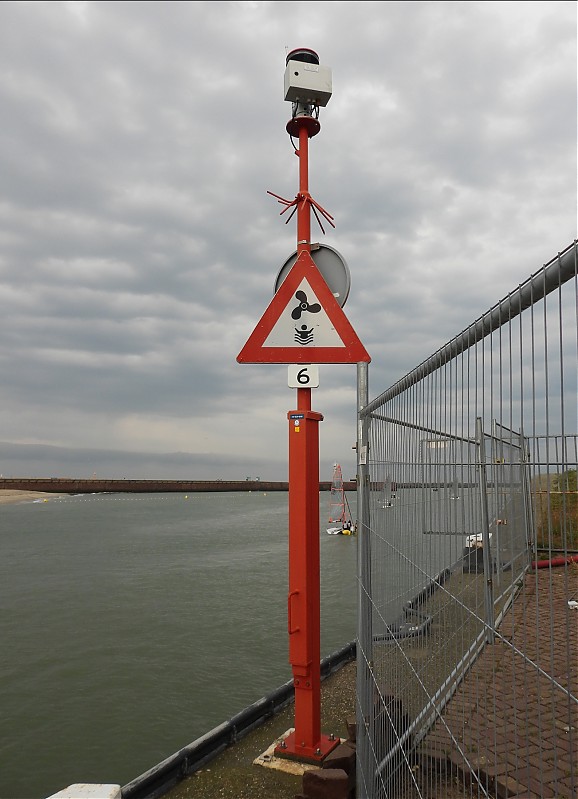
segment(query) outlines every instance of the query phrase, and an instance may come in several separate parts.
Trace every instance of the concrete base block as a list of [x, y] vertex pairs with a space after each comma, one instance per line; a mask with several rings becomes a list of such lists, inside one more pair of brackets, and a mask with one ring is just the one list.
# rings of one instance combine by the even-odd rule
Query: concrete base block
[[[276, 756], [275, 751], [281, 742], [294, 732], [294, 728], [290, 728], [271, 744], [266, 750], [253, 760], [253, 764], [277, 770], [296, 775], [303, 775], [305, 771], [318, 769], [320, 764], [311, 763], [303, 761], [279, 757]], [[339, 739], [342, 744], [344, 739]]]
[[79, 783], [71, 785], [46, 799], [121, 799], [121, 786], [113, 784], [100, 784]]

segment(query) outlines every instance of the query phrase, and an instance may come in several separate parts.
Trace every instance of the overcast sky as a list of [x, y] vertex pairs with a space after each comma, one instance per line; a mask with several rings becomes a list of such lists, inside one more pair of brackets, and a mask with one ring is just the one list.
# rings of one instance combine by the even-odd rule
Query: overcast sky
[[[288, 388], [286, 365], [238, 365], [236, 357], [272, 298], [276, 275], [296, 246], [295, 218], [288, 225], [267, 189], [290, 199], [298, 189], [298, 163], [285, 128], [292, 106], [282, 98], [286, 51], [303, 46], [315, 49], [333, 74], [333, 97], [320, 115], [321, 133], [310, 142], [310, 194], [335, 217], [336, 227], [324, 237], [313, 222], [313, 237], [339, 250], [349, 265], [352, 289], [344, 311], [371, 357], [370, 396], [381, 393], [562, 250], [576, 238], [576, 2], [5, 2], [0, 3], [0, 335], [0, 470], [4, 475], [199, 478], [287, 478], [287, 412], [296, 406], [295, 390]], [[320, 428], [321, 479], [330, 479], [332, 462], [341, 462], [346, 477], [355, 474], [356, 366], [322, 366], [312, 407], [325, 416]]]

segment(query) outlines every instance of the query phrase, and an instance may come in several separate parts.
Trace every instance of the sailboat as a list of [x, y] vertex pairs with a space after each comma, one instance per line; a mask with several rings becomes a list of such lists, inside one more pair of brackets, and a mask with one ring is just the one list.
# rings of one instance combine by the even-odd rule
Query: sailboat
[[334, 464], [332, 481], [330, 493], [329, 524], [335, 525], [327, 528], [328, 535], [354, 535], [355, 531], [351, 521], [351, 514], [343, 484], [342, 470], [339, 464]]

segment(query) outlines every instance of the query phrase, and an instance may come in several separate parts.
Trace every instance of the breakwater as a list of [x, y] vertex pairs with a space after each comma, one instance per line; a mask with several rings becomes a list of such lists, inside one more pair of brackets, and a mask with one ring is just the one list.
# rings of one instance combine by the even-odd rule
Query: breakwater
[[[162, 493], [169, 492], [192, 493], [219, 492], [242, 492], [259, 491], [263, 492], [288, 491], [289, 482], [256, 480], [229, 481], [225, 480], [209, 481], [187, 480], [148, 480], [126, 479], [102, 479], [94, 478], [84, 479], [62, 478], [24, 478], [0, 478], [0, 490], [18, 490], [65, 494], [118, 493]], [[319, 491], [330, 491], [331, 481], [319, 482]], [[345, 491], [356, 491], [356, 483], [352, 481], [344, 482]]]

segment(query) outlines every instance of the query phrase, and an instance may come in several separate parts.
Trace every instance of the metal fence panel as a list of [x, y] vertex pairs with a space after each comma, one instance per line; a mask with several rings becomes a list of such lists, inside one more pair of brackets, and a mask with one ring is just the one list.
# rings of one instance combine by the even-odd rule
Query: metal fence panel
[[431, 357], [374, 400], [359, 398], [359, 466], [358, 775], [357, 796], [361, 797], [492, 796], [529, 792], [539, 796], [578, 796], [578, 496], [576, 482], [578, 415], [578, 253], [576, 242]]

